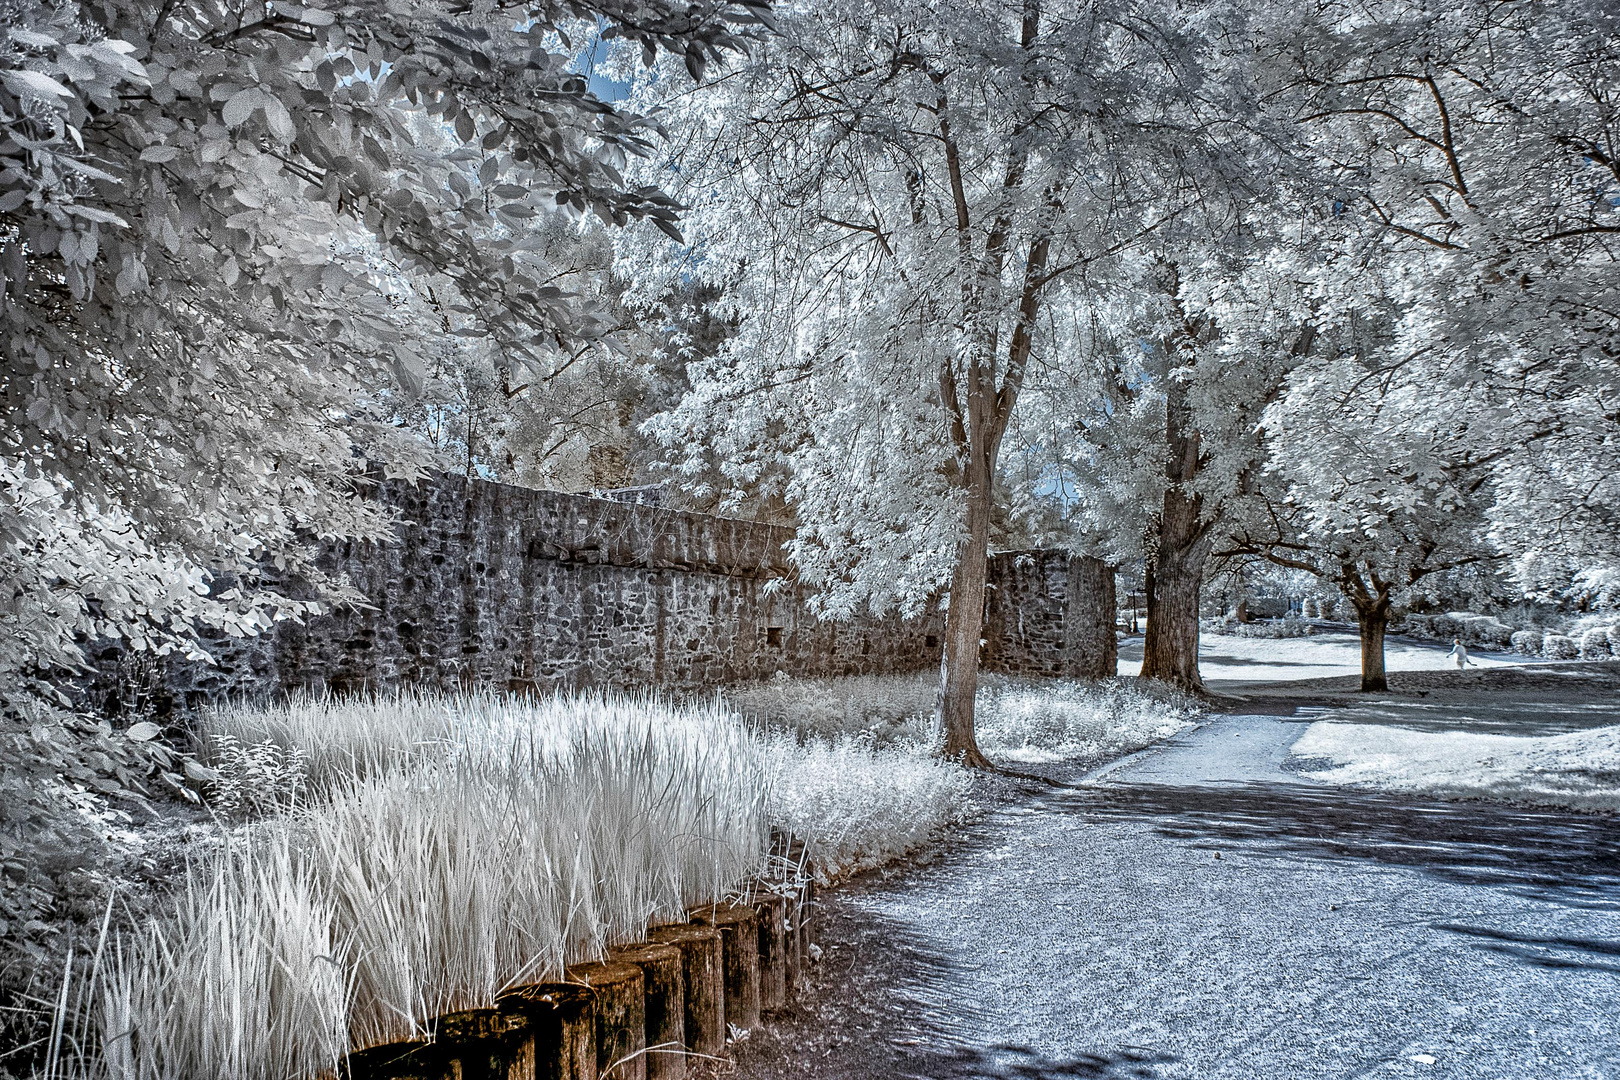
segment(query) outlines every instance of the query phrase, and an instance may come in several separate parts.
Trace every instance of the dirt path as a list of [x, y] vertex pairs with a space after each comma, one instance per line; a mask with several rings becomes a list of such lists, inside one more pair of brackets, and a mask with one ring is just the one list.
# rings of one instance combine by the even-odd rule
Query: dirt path
[[1074, 790], [1039, 789], [994, 811], [935, 865], [832, 894], [815, 988], [795, 1014], [740, 1048], [740, 1075], [747, 1078], [1025, 1077], [1334, 1078], [1404, 1076], [1514, 1080], [1620, 1079], [1620, 831], [1615, 819], [1371, 795], [1310, 784], [1280, 768], [1302, 722], [1274, 715], [1221, 716], [1166, 746], [1103, 769]]

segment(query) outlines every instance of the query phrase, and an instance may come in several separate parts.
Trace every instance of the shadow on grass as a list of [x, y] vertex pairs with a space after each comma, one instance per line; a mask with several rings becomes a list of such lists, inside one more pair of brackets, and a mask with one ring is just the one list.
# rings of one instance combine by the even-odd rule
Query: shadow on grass
[[1073, 810], [1095, 820], [1151, 821], [1160, 834], [1208, 846], [1256, 854], [1334, 861], [1352, 860], [1414, 868], [1451, 882], [1496, 888], [1573, 907], [1620, 908], [1620, 822], [1611, 815], [1588, 815], [1485, 803], [1428, 800], [1304, 784], [1254, 783], [1217, 786], [1140, 785], [1089, 791]]

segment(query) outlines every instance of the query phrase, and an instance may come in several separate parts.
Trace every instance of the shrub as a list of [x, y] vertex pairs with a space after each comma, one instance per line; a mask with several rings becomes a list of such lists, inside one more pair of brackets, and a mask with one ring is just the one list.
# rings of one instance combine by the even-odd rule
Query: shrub
[[1449, 617], [1459, 625], [1459, 631], [1455, 636], [1460, 636], [1466, 643], [1489, 646], [1506, 647], [1510, 645], [1513, 628], [1492, 616], [1461, 612], [1454, 612]]
[[1612, 656], [1609, 639], [1609, 627], [1592, 627], [1583, 634], [1580, 644], [1580, 657], [1585, 660], [1607, 660]]
[[[1198, 708], [1191, 700], [1167, 690], [1118, 681], [1035, 680], [985, 674], [976, 701], [976, 734], [985, 753], [1021, 760], [1083, 759], [1136, 750], [1191, 724]], [[912, 675], [870, 676], [816, 680], [778, 680], [726, 689], [725, 700], [765, 729], [791, 730], [801, 738], [836, 740], [854, 735], [874, 746], [931, 747], [937, 738], [933, 717], [938, 678], [932, 671]]]
[[1258, 619], [1248, 623], [1241, 623], [1229, 617], [1202, 620], [1201, 629], [1207, 633], [1250, 638], [1279, 639], [1309, 636], [1314, 632], [1312, 625], [1306, 620], [1294, 615], [1289, 615], [1279, 619]]
[[1516, 652], [1532, 656], [1541, 656], [1543, 647], [1543, 633], [1538, 630], [1521, 630], [1513, 633], [1510, 640], [1511, 646]]
[[826, 679], [792, 679], [780, 673], [771, 680], [726, 688], [721, 694], [729, 706], [765, 728], [790, 728], [802, 734], [832, 740], [848, 735], [864, 736], [877, 746], [928, 741], [938, 686], [938, 673], [926, 671], [909, 674], [855, 676]]
[[307, 783], [306, 751], [300, 746], [284, 747], [269, 739], [252, 744], [244, 744], [229, 732], [220, 732], [214, 740], [214, 776], [209, 786], [209, 804], [226, 817], [244, 819], [292, 809], [302, 796]]
[[1580, 648], [1572, 638], [1561, 634], [1546, 634], [1543, 640], [1542, 655], [1547, 658], [1554, 660], [1565, 660], [1578, 658], [1580, 654]]
[[1608, 627], [1606, 631], [1611, 653], [1620, 657], [1620, 623], [1616, 623]]
[[1425, 636], [1433, 637], [1448, 640], [1463, 636], [1463, 621], [1451, 615], [1435, 615], [1428, 617], [1428, 629]]
[[1129, 753], [1171, 736], [1193, 724], [1200, 709], [1192, 699], [1167, 688], [1142, 688], [1134, 682], [1107, 680], [1101, 682], [996, 680], [983, 687], [977, 702], [977, 734], [980, 747], [994, 757], [1026, 762], [1066, 760], [1093, 761]]
[[791, 733], [781, 732], [767, 738], [770, 779], [769, 807], [772, 824], [792, 834], [812, 839], [818, 877], [825, 883], [892, 862], [938, 839], [947, 828], [968, 819], [975, 809], [970, 797], [974, 781], [970, 773], [933, 756], [898, 747], [874, 748], [868, 740], [847, 735], [831, 740], [812, 738], [800, 744]]

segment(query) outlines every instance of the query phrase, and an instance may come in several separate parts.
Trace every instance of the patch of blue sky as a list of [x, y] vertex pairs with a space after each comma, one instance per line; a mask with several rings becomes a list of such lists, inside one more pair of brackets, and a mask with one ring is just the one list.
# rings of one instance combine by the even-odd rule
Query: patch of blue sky
[[600, 34], [607, 24], [599, 21], [597, 29], [576, 53], [569, 69], [585, 76], [590, 93], [600, 100], [609, 103], [615, 103], [628, 99], [632, 90], [632, 83], [611, 78], [601, 73], [599, 68], [605, 64], [616, 42], [604, 39]]

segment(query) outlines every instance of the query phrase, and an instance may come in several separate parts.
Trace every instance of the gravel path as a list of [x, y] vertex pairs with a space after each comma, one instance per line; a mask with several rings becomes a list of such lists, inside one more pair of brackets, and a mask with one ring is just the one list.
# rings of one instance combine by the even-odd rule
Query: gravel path
[[932, 866], [830, 894], [822, 936], [826, 953], [804, 1004], [739, 1050], [739, 1074], [751, 1078], [1018, 1077], [1341, 1078], [1412, 1076], [1480, 1080], [1620, 1080], [1620, 829], [1614, 819], [1383, 796], [1313, 785], [1281, 768], [1302, 722], [1272, 715], [1220, 716], [1165, 746], [1108, 767], [1071, 788], [1035, 786], [1002, 804]]

